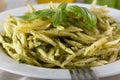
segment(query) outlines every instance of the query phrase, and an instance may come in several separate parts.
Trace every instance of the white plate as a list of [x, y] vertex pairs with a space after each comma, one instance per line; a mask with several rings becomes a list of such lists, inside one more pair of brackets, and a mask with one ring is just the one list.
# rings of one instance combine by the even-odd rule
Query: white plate
[[[16, 62], [4, 54], [2, 53], [4, 52], [0, 51], [0, 69], [13, 73], [22, 75], [32, 77], [38, 78], [51, 79], [70, 79], [71, 77], [68, 70], [66, 69], [52, 69], [37, 67], [32, 66], [24, 64], [21, 64]], [[98, 77], [105, 77], [114, 75], [119, 74], [120, 74], [120, 60], [118, 61], [117, 61], [113, 63], [106, 65], [92, 68], [95, 72]], [[0, 13], [0, 22], [4, 21], [4, 20], [8, 14], [10, 14], [14, 16], [22, 15], [23, 13], [24, 12], [28, 10], [28, 8], [26, 7], [22, 7], [20, 8], [19, 8], [3, 12], [4, 13]], [[113, 9], [109, 8], [110, 12], [111, 15], [115, 17], [113, 18], [115, 18], [120, 21], [120, 11], [118, 10]], [[35, 5], [36, 10], [37, 9], [48, 8], [48, 5], [44, 4], [40, 4], [42, 5]], [[74, 4], [77, 5], [89, 8], [90, 6], [91, 5], [83, 4], [76, 4], [78, 3]], [[3, 29], [2, 25], [1, 27], [0, 25], [0, 31], [4, 30]], [[71, 5], [73, 5], [72, 3]]]

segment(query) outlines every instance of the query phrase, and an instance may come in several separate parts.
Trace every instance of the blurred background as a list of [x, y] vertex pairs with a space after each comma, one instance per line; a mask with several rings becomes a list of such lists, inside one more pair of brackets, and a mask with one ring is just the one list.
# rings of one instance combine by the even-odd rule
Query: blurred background
[[[110, 7], [120, 9], [120, 0], [97, 0], [97, 4], [100, 5], [108, 5]], [[65, 2], [63, 1], [72, 2], [78, 2], [89, 3], [89, 4], [94, 0], [51, 0], [54, 2]], [[45, 3], [49, 2], [49, 0], [35, 0], [39, 3]]]
[[[120, 0], [97, 0], [97, 4], [100, 5], [108, 5], [108, 6], [113, 8], [120, 9]], [[94, 0], [84, 0], [85, 3], [90, 3]]]
[[[21, 6], [25, 6], [27, 4], [34, 4], [32, 5], [36, 4], [49, 3], [50, 1], [55, 2], [65, 2], [78, 3], [85, 3], [89, 4], [94, 0], [0, 0], [0, 12], [2, 12], [2, 11], [11, 9], [16, 8]], [[113, 8], [120, 9], [120, 0], [97, 0], [97, 4], [100, 5], [108, 5], [108, 6]]]

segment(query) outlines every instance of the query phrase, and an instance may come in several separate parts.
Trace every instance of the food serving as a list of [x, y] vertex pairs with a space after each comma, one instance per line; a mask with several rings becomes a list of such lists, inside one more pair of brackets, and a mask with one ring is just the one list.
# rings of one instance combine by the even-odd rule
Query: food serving
[[120, 47], [120, 23], [118, 22], [111, 16], [108, 13], [107, 7], [105, 6], [98, 8], [95, 7], [95, 4], [96, 0], [94, 0], [94, 1], [89, 9], [75, 5], [73, 5], [67, 6], [67, 3], [63, 2], [64, 3], [59, 4], [57, 8], [51, 3], [50, 4], [50, 8], [48, 9], [37, 10], [37, 11], [30, 5], [29, 4], [30, 10], [24, 14], [26, 15], [22, 15], [14, 16], [9, 15], [7, 20], [3, 24], [5, 32], [1, 34], [0, 38], [0, 42], [3, 48], [10, 57], [19, 62], [36, 66], [51, 68], [74, 68], [84, 66], [93, 67], [108, 64], [115, 61], [120, 59], [120, 53], [119, 55]]

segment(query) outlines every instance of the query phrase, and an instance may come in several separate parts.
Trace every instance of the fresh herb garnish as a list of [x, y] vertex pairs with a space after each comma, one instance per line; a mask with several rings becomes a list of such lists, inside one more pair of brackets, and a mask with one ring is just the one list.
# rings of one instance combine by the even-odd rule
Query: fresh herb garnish
[[57, 9], [55, 13], [52, 17], [53, 26], [56, 27], [64, 22], [65, 16], [65, 11], [67, 4], [66, 2], [62, 3], [57, 7]]
[[[57, 8], [58, 9], [53, 10], [51, 9], [47, 9], [39, 10], [30, 14], [25, 15], [21, 16], [19, 16], [17, 17], [25, 20], [33, 20], [41, 18], [48, 17], [51, 21], [54, 27], [56, 27], [60, 25], [64, 25], [63, 26], [67, 24], [67, 23], [71, 23], [71, 22], [68, 21], [74, 21], [72, 22], [72, 25], [74, 25], [73, 23], [78, 23], [82, 24], [80, 23], [84, 24], [82, 26], [82, 28], [86, 29], [90, 30], [88, 29], [92, 29], [96, 26], [97, 22], [97, 19], [95, 15], [86, 8], [84, 7], [80, 7], [76, 5], [68, 6], [67, 8], [67, 4], [68, 3], [64, 2], [60, 4], [59, 4]], [[69, 16], [68, 14], [72, 14], [74, 16]], [[70, 19], [72, 20], [69, 20]]]
[[42, 9], [44, 10], [39, 10], [33, 13], [21, 16], [19, 16], [17, 17], [25, 20], [32, 20], [45, 17], [52, 16], [54, 13], [54, 11], [49, 9]]

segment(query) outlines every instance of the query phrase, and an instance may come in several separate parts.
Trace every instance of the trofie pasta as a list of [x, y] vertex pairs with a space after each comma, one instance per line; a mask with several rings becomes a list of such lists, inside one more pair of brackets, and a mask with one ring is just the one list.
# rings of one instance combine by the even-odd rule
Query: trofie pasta
[[4, 27], [5, 32], [0, 35], [0, 41], [1, 45], [6, 52], [6, 54], [18, 62], [32, 65], [37, 66], [51, 68], [73, 68], [85, 66], [92, 67], [108, 64], [115, 61], [120, 59], [120, 23], [118, 22], [111, 16], [108, 13], [107, 7], [105, 6], [98, 8], [95, 7], [95, 1], [97, 0], [94, 0], [90, 8], [90, 10], [84, 7], [82, 7], [75, 5], [67, 6], [67, 3], [64, 2], [58, 5], [58, 7], [54, 7], [54, 6], [51, 2], [50, 4], [50, 8], [36, 11], [31, 5], [29, 5], [30, 9], [30, 11], [26, 12], [25, 15], [13, 16], [9, 15], [3, 25]]

